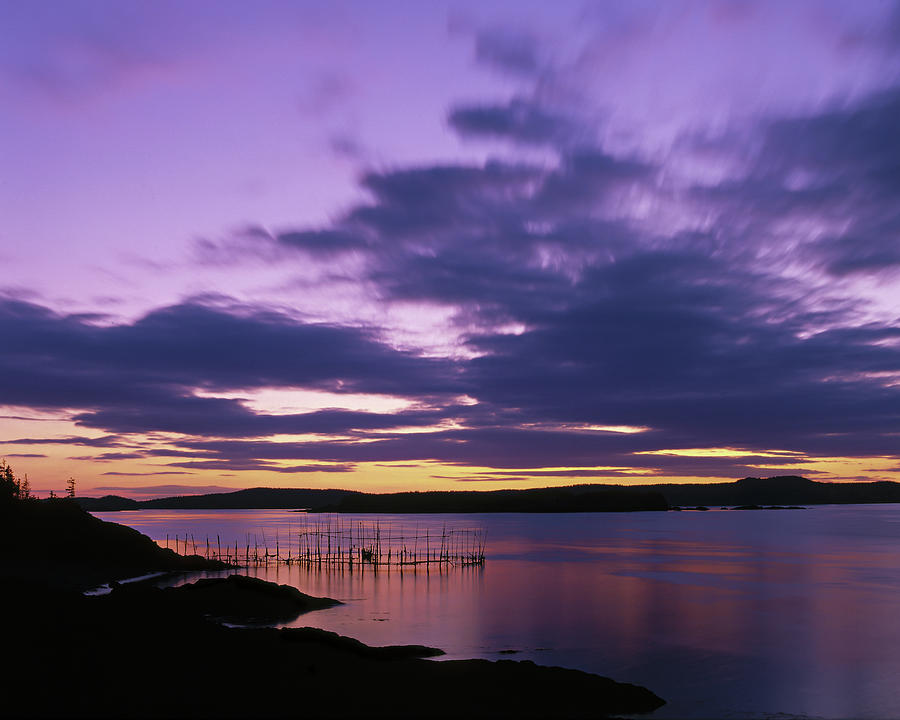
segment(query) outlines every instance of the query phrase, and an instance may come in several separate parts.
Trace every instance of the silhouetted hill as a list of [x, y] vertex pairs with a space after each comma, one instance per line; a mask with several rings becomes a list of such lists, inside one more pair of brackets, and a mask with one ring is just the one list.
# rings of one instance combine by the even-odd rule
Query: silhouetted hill
[[414, 513], [525, 512], [604, 512], [654, 510], [668, 510], [668, 503], [658, 490], [636, 490], [614, 486], [585, 485], [559, 488], [546, 488], [525, 490], [409, 492], [386, 494], [358, 494], [344, 497], [336, 504], [319, 508], [323, 511], [340, 512]]
[[797, 476], [776, 476], [767, 478], [746, 478], [729, 483], [622, 485], [603, 485], [591, 484], [522, 490], [408, 492], [380, 494], [334, 489], [297, 489], [255, 488], [226, 493], [171, 497], [140, 501], [115, 496], [77, 498], [78, 505], [90, 511], [134, 510], [147, 508], [170, 509], [307, 509], [326, 512], [399, 513], [474, 512], [587, 512], [664, 510], [671, 506], [801, 505], [900, 502], [900, 483], [886, 481], [843, 483], [818, 482]]
[[138, 501], [132, 499], [114, 495], [108, 495], [98, 498], [76, 498], [76, 503], [84, 509], [90, 511], [108, 511], [131, 510], [140, 509], [141, 505]]
[[105, 511], [147, 509], [153, 508], [160, 509], [303, 509], [338, 503], [344, 496], [360, 494], [355, 491], [334, 489], [294, 489], [272, 488], [252, 488], [233, 492], [159, 498], [143, 501], [137, 501], [116, 496], [107, 496], [99, 498], [82, 497], [76, 498], [77, 503], [87, 511]]
[[130, 577], [153, 571], [181, 571], [225, 568], [224, 564], [195, 556], [184, 556], [160, 547], [148, 537], [133, 529], [119, 524], [101, 521], [67, 499], [36, 500], [32, 499], [0, 505], [0, 542], [4, 555], [2, 577], [35, 580], [62, 587], [84, 589], [112, 580]]
[[709, 484], [664, 484], [641, 486], [645, 490], [653, 489], [662, 493], [671, 506], [715, 505], [719, 506], [756, 505], [804, 505], [900, 502], [900, 483], [883, 481], [875, 482], [834, 483], [813, 481], [799, 476], [776, 476], [765, 478], [748, 477], [731, 483]]
[[165, 509], [306, 509], [331, 512], [458, 512], [570, 512], [664, 510], [668, 509], [665, 499], [657, 489], [639, 490], [617, 486], [582, 485], [569, 487], [526, 490], [409, 492], [385, 494], [364, 493], [346, 490], [256, 488], [227, 493], [172, 497], [138, 501], [110, 496], [99, 498], [76, 498], [80, 506], [89, 511], [129, 510], [150, 508]]

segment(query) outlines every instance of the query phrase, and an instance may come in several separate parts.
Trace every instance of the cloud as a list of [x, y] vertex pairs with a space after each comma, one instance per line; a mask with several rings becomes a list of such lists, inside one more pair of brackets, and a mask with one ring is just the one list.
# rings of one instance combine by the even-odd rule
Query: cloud
[[[238, 400], [200, 397], [181, 397], [161, 396], [156, 402], [130, 407], [117, 407], [78, 414], [73, 418], [80, 426], [113, 429], [121, 433], [137, 433], [154, 431], [225, 437], [246, 437], [282, 434], [342, 434], [367, 430], [430, 425], [441, 421], [452, 415], [452, 409], [411, 411], [391, 413], [371, 413], [332, 409], [295, 414], [271, 415], [250, 410]], [[465, 412], [465, 408], [458, 408], [459, 413]]]
[[529, 476], [518, 476], [502, 477], [482, 476], [478, 475], [472, 476], [450, 476], [432, 475], [431, 477], [435, 479], [452, 480], [456, 482], [518, 482], [530, 480]]
[[4, 440], [0, 441], [0, 444], [35, 445], [71, 445], [91, 447], [113, 447], [120, 446], [124, 438], [117, 436], [109, 435], [95, 438], [83, 436], [72, 436], [56, 438], [21, 438]]
[[[141, 476], [172, 475], [190, 475], [194, 473], [182, 471], [166, 471], [144, 472], [109, 471], [100, 474], [104, 476]], [[98, 489], [105, 489], [103, 488], [95, 488]]]
[[860, 449], [876, 444], [889, 453], [890, 434], [900, 430], [900, 391], [874, 376], [899, 371], [898, 328], [874, 325], [852, 329], [831, 329], [804, 336], [804, 317], [796, 308], [780, 322], [773, 322], [790, 298], [779, 298], [778, 286], [703, 256], [686, 253], [645, 253], [587, 272], [573, 290], [569, 306], [521, 318], [532, 329], [520, 334], [480, 335], [470, 341], [481, 354], [468, 364], [470, 384], [481, 389], [478, 397], [498, 406], [519, 408], [526, 416], [562, 421], [650, 426], [667, 437], [693, 437], [708, 445], [756, 444], [819, 451], [856, 440]]
[[356, 207], [348, 214], [347, 221], [377, 234], [384, 241], [413, 241], [417, 243], [427, 239], [430, 233], [445, 233], [476, 224], [490, 226], [503, 220], [503, 207], [514, 208], [517, 199], [528, 195], [541, 173], [540, 169], [530, 165], [490, 161], [481, 166], [463, 165], [439, 165], [382, 172], [370, 172], [363, 176], [360, 184], [375, 198], [373, 203]]
[[300, 231], [286, 232], [279, 234], [275, 240], [281, 247], [317, 255], [329, 256], [350, 251], [367, 249], [367, 242], [363, 236], [346, 230], [338, 229], [327, 229], [316, 231]]
[[[568, 429], [546, 430], [521, 428], [507, 422], [504, 426], [478, 427], [423, 433], [385, 434], [370, 438], [364, 443], [342, 440], [307, 442], [270, 442], [263, 440], [226, 440], [186, 439], [177, 443], [185, 454], [193, 453], [211, 466], [255, 467], [256, 463], [295, 460], [342, 463], [377, 462], [382, 463], [439, 462], [461, 466], [493, 467], [498, 470], [478, 474], [501, 475], [499, 469], [528, 470], [529, 474], [554, 476], [558, 471], [541, 471], [540, 468], [558, 468], [561, 463], [572, 469], [558, 474], [566, 477], [631, 476], [625, 470], [642, 469], [658, 473], [719, 477], [742, 476], [758, 473], [757, 465], [801, 462], [796, 456], [779, 457], [757, 456], [751, 449], [740, 457], [660, 455], [635, 454], [657, 449], [690, 447], [697, 438], [689, 433], [680, 436], [670, 431], [630, 434], [579, 432]], [[598, 465], [611, 466], [610, 470], [593, 470]]]
[[477, 60], [499, 71], [516, 76], [529, 76], [535, 74], [540, 68], [538, 39], [532, 34], [503, 27], [486, 28], [477, 33], [475, 40], [475, 52]]
[[784, 198], [782, 213], [804, 209], [824, 217], [836, 231], [826, 232], [821, 241], [810, 245], [808, 253], [818, 259], [830, 274], [840, 276], [858, 273], [876, 273], [900, 268], [900, 245], [897, 240], [900, 229], [900, 214], [894, 201], [900, 188], [900, 150], [893, 134], [900, 119], [900, 90], [892, 90], [870, 96], [857, 103], [801, 118], [776, 121], [768, 127], [760, 170], [781, 191]]
[[557, 112], [546, 109], [535, 103], [521, 98], [514, 98], [504, 105], [466, 105], [453, 109], [448, 118], [449, 125], [463, 137], [505, 139], [516, 143], [540, 145], [545, 144], [553, 145], [568, 144], [584, 133], [572, 120]]
[[[178, 408], [188, 418], [200, 406], [227, 416], [243, 412], [236, 403], [190, 396], [194, 387], [210, 390], [278, 386], [305, 387], [332, 391], [411, 395], [459, 392], [452, 365], [440, 359], [424, 358], [387, 347], [368, 329], [303, 323], [276, 312], [250, 308], [242, 314], [191, 303], [159, 309], [128, 325], [97, 326], [76, 317], [60, 316], [31, 303], [0, 302], [0, 331], [10, 344], [0, 360], [0, 391], [7, 403], [40, 407], [97, 407], [126, 416], [144, 412], [151, 418], [155, 407]], [[78, 417], [81, 422], [89, 422], [89, 414]]]
[[172, 467], [180, 467], [192, 470], [259, 471], [266, 471], [287, 474], [310, 473], [314, 472], [337, 473], [351, 472], [355, 467], [351, 464], [310, 464], [285, 466], [263, 461], [243, 459], [226, 459], [222, 460], [201, 460], [171, 463], [167, 464]]
[[216, 485], [188, 485], [169, 484], [165, 485], [141, 486], [113, 486], [107, 485], [93, 487], [92, 491], [147, 499], [157, 497], [163, 497], [215, 493], [232, 492], [236, 488]]

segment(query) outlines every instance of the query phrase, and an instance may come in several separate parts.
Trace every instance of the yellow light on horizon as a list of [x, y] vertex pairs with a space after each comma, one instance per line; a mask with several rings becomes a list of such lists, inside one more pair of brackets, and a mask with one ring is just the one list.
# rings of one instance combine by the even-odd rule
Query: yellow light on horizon
[[572, 428], [604, 432], [627, 434], [635, 434], [649, 431], [650, 427], [642, 426], [616, 425], [579, 425]]
[[727, 457], [731, 458], [750, 457], [797, 458], [793, 462], [802, 462], [803, 454], [798, 452], [781, 450], [767, 451], [739, 450], [741, 449], [727, 448], [692, 448], [637, 451], [632, 454], [637, 455], [663, 455], [687, 457]]

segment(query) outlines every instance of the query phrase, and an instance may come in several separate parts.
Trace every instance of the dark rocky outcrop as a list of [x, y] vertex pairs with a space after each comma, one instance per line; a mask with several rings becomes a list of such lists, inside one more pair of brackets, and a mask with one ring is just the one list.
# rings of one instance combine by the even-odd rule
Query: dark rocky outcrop
[[[194, 612], [201, 616], [233, 624], [271, 624], [290, 621], [304, 613], [342, 604], [336, 600], [311, 596], [303, 593], [291, 586], [281, 585], [242, 575], [231, 575], [225, 578], [202, 579], [189, 584], [155, 591], [154, 601], [172, 603], [185, 612]], [[130, 591], [129, 587], [125, 584], [119, 591]]]
[[148, 537], [129, 527], [99, 520], [81, 509], [75, 502], [65, 499], [49, 500], [25, 500], [0, 505], [0, 546], [2, 550], [3, 576], [42, 581], [54, 586], [83, 590], [105, 583], [157, 571], [220, 570], [227, 567], [222, 563], [197, 556], [184, 556], [160, 547]]
[[317, 629], [226, 628], [213, 617], [272, 618], [332, 602], [261, 581], [222, 579], [162, 591], [146, 583], [116, 585], [109, 594], [89, 598], [80, 589], [151, 570], [177, 570], [207, 562], [201, 558], [181, 558], [131, 529], [97, 520], [69, 501], [23, 502], [3, 507], [0, 528], [5, 563], [0, 568], [0, 596], [4, 600], [0, 629], [11, 666], [2, 677], [0, 715], [8, 717], [102, 718], [143, 717], [288, 718], [594, 718], [616, 713], [648, 712], [664, 703], [647, 689], [574, 670], [538, 666], [530, 662], [472, 660], [433, 662], [422, 659], [441, 651], [417, 646], [377, 648]]
[[24, 581], [11, 585], [0, 582], [0, 591], [16, 612], [14, 619], [8, 615], [2, 625], [5, 646], [15, 652], [15, 672], [4, 681], [2, 715], [18, 717], [119, 717], [394, 718], [595, 718], [617, 713], [651, 711], [663, 702], [649, 690], [578, 671], [538, 666], [530, 662], [472, 660], [433, 662], [419, 658], [437, 653], [432, 649], [412, 646], [373, 648], [351, 639], [314, 629], [230, 628], [198, 617], [175, 602], [158, 602], [158, 592], [143, 588], [93, 598]]

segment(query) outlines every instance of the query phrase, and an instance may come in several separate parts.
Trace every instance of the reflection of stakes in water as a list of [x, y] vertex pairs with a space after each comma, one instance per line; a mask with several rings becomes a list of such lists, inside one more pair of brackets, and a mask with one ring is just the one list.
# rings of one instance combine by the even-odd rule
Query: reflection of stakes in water
[[[246, 533], [244, 555], [240, 556], [238, 540], [234, 542], [233, 551], [227, 544], [223, 554], [220, 534], [216, 536], [215, 550], [206, 536], [205, 556], [235, 566], [268, 566], [270, 561], [279, 564], [302, 564], [324, 568], [340, 566], [364, 568], [368, 566], [377, 571], [379, 567], [424, 566], [427, 571], [431, 565], [446, 566], [484, 565], [485, 558], [486, 532], [482, 529], [442, 527], [440, 539], [432, 540], [429, 526], [422, 530], [418, 521], [413, 534], [405, 534], [402, 524], [396, 533], [390, 521], [383, 530], [379, 518], [368, 523], [330, 516], [323, 518], [317, 516], [314, 522], [309, 521], [297, 529], [297, 553], [293, 552], [292, 529], [288, 537], [286, 554], [284, 554], [277, 529], [273, 554], [270, 550], [265, 533], [261, 528], [262, 549], [257, 533], [253, 533], [253, 543], [251, 549], [250, 532]], [[197, 545], [193, 533], [185, 533], [183, 539], [175, 535], [175, 551], [187, 554], [190, 548], [197, 555]], [[166, 547], [170, 545], [170, 536], [167, 532]], [[424, 545], [424, 554], [419, 553], [420, 544]]]
[[[367, 522], [316, 517], [315, 521], [298, 530], [298, 558], [290, 561], [329, 566], [339, 564], [379, 567], [387, 565], [426, 565], [440, 563], [452, 565], [484, 564], [485, 533], [479, 529], [442, 529], [439, 547], [433, 552], [429, 527], [423, 532], [420, 523], [413, 534], [407, 534], [402, 527], [396, 535], [390, 524], [382, 529], [380, 521]], [[424, 544], [424, 554], [419, 553], [419, 544]], [[286, 563], [279, 553], [278, 560]]]

